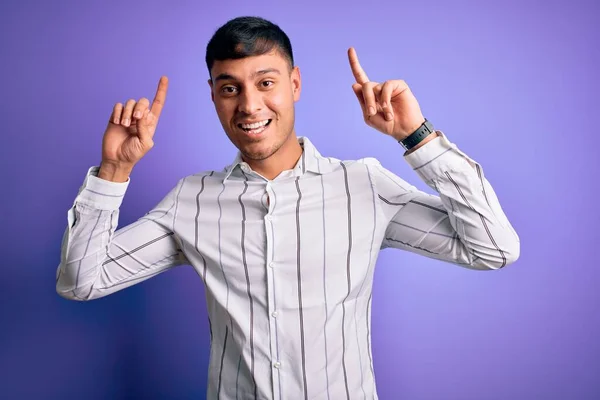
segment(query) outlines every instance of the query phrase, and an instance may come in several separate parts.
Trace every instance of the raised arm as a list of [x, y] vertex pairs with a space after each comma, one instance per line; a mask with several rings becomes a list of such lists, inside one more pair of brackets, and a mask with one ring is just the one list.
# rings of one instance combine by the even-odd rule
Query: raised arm
[[[474, 269], [499, 269], [518, 259], [520, 248], [519, 238], [504, 213], [492, 187], [485, 177], [481, 165], [470, 158], [449, 141], [440, 130], [425, 136], [404, 154], [406, 160], [416, 172], [439, 196], [431, 195], [417, 189], [378, 164], [373, 167], [381, 207], [389, 222], [382, 246], [400, 248]], [[371, 81], [360, 64], [355, 49], [349, 48], [348, 55], [351, 70], [356, 81], [352, 86], [360, 105], [366, 124], [398, 141], [403, 141], [424, 124], [425, 120], [418, 102], [404, 80], [390, 80], [380, 83]]]
[[129, 176], [135, 165], [153, 146], [153, 138], [166, 97], [169, 79], [161, 76], [152, 105], [147, 98], [115, 104], [103, 137], [101, 167], [91, 167], [68, 215], [68, 224], [63, 237], [60, 263], [57, 269], [56, 290], [63, 297], [74, 300], [87, 300], [102, 297], [142, 281], [176, 265], [187, 263], [174, 235], [174, 224], [177, 196], [183, 180], [148, 213], [136, 222], [117, 231], [119, 209], [130, 180]]
[[486, 178], [480, 164], [470, 158], [449, 141], [442, 132], [438, 131], [438, 136], [417, 150], [405, 156], [406, 161], [411, 165], [420, 178], [440, 195], [436, 196], [419, 190], [381, 166], [374, 166], [374, 172], [380, 205], [389, 222], [382, 246], [402, 249], [472, 269], [485, 270], [499, 269], [516, 261], [520, 252], [519, 238], [503, 211], [493, 188]]
[[67, 299], [83, 301], [103, 297], [145, 280], [175, 266], [188, 263], [174, 234], [173, 223], [175, 216], [177, 195], [183, 183], [183, 179], [148, 213], [133, 223], [118, 230], [119, 209], [130, 180], [123, 183], [110, 182], [96, 177], [99, 167], [91, 167], [72, 208], [68, 212], [68, 224], [63, 237], [60, 263], [57, 269], [56, 282], [57, 293]]

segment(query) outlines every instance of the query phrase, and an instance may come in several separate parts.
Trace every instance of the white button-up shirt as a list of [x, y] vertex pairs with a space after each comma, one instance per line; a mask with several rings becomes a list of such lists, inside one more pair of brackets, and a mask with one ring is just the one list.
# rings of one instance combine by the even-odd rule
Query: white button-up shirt
[[89, 300], [102, 297], [145, 280], [180, 264], [193, 265], [205, 284], [211, 336], [208, 399], [325, 399], [329, 400], [377, 398], [371, 348], [371, 295], [374, 269], [380, 249], [393, 247], [476, 270], [497, 270], [516, 260], [519, 254], [519, 238], [508, 221], [480, 165], [460, 151], [440, 130], [437, 138], [404, 157], [417, 173], [439, 196], [424, 193], [381, 166], [375, 158], [347, 161], [323, 157], [305, 136], [298, 139], [304, 150], [296, 166], [270, 181], [255, 172], [239, 156], [223, 171], [208, 171], [185, 177], [148, 213], [135, 222], [117, 230], [120, 204], [130, 182], [116, 183], [97, 178], [98, 167], [91, 167], [68, 215], [56, 285], [58, 294], [72, 300]]

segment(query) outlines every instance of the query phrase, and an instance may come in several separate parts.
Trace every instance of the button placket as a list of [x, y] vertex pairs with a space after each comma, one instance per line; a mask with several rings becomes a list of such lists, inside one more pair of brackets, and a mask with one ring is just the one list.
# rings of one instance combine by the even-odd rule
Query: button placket
[[[277, 389], [280, 385], [279, 380], [279, 376], [281, 372], [281, 364], [278, 360], [278, 352], [276, 334], [277, 336], [277, 322], [275, 317], [277, 314], [275, 300], [274, 282], [275, 278], [274, 271], [275, 264], [273, 260], [274, 254], [273, 248], [274, 244], [273, 225], [273, 218], [272, 213], [274, 209], [274, 196], [270, 181], [266, 183], [266, 192], [262, 199], [263, 205], [267, 210], [264, 220], [266, 239], [267, 244], [266, 249], [265, 260], [268, 267], [266, 269], [268, 286], [267, 291], [267, 304], [272, 318], [269, 318], [270, 340], [270, 349], [272, 366], [273, 398], [278, 398], [278, 393]], [[268, 204], [263, 200], [268, 197], [270, 200]]]

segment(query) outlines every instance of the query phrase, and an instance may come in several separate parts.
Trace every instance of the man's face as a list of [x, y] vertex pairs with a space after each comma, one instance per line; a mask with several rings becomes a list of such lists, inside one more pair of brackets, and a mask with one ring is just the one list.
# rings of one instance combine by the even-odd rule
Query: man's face
[[209, 83], [211, 87], [211, 96], [221, 123], [228, 137], [248, 160], [263, 160], [271, 156], [288, 140], [295, 140], [294, 125], [294, 103], [299, 100], [301, 85], [299, 69], [295, 67], [290, 71], [289, 63], [277, 50], [263, 55], [233, 60], [215, 61], [212, 68]]

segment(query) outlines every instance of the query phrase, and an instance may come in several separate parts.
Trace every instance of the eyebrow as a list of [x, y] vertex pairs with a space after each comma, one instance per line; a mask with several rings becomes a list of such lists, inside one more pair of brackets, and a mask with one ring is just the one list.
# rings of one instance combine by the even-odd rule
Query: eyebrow
[[[281, 74], [279, 70], [275, 68], [269, 68], [261, 70], [260, 70], [253, 73], [249, 78], [253, 78], [259, 75], [264, 75], [270, 73], [272, 73]], [[217, 76], [214, 79], [215, 82], [222, 80], [233, 80], [240, 81], [240, 79], [230, 74], [226, 73], [222, 73]]]

